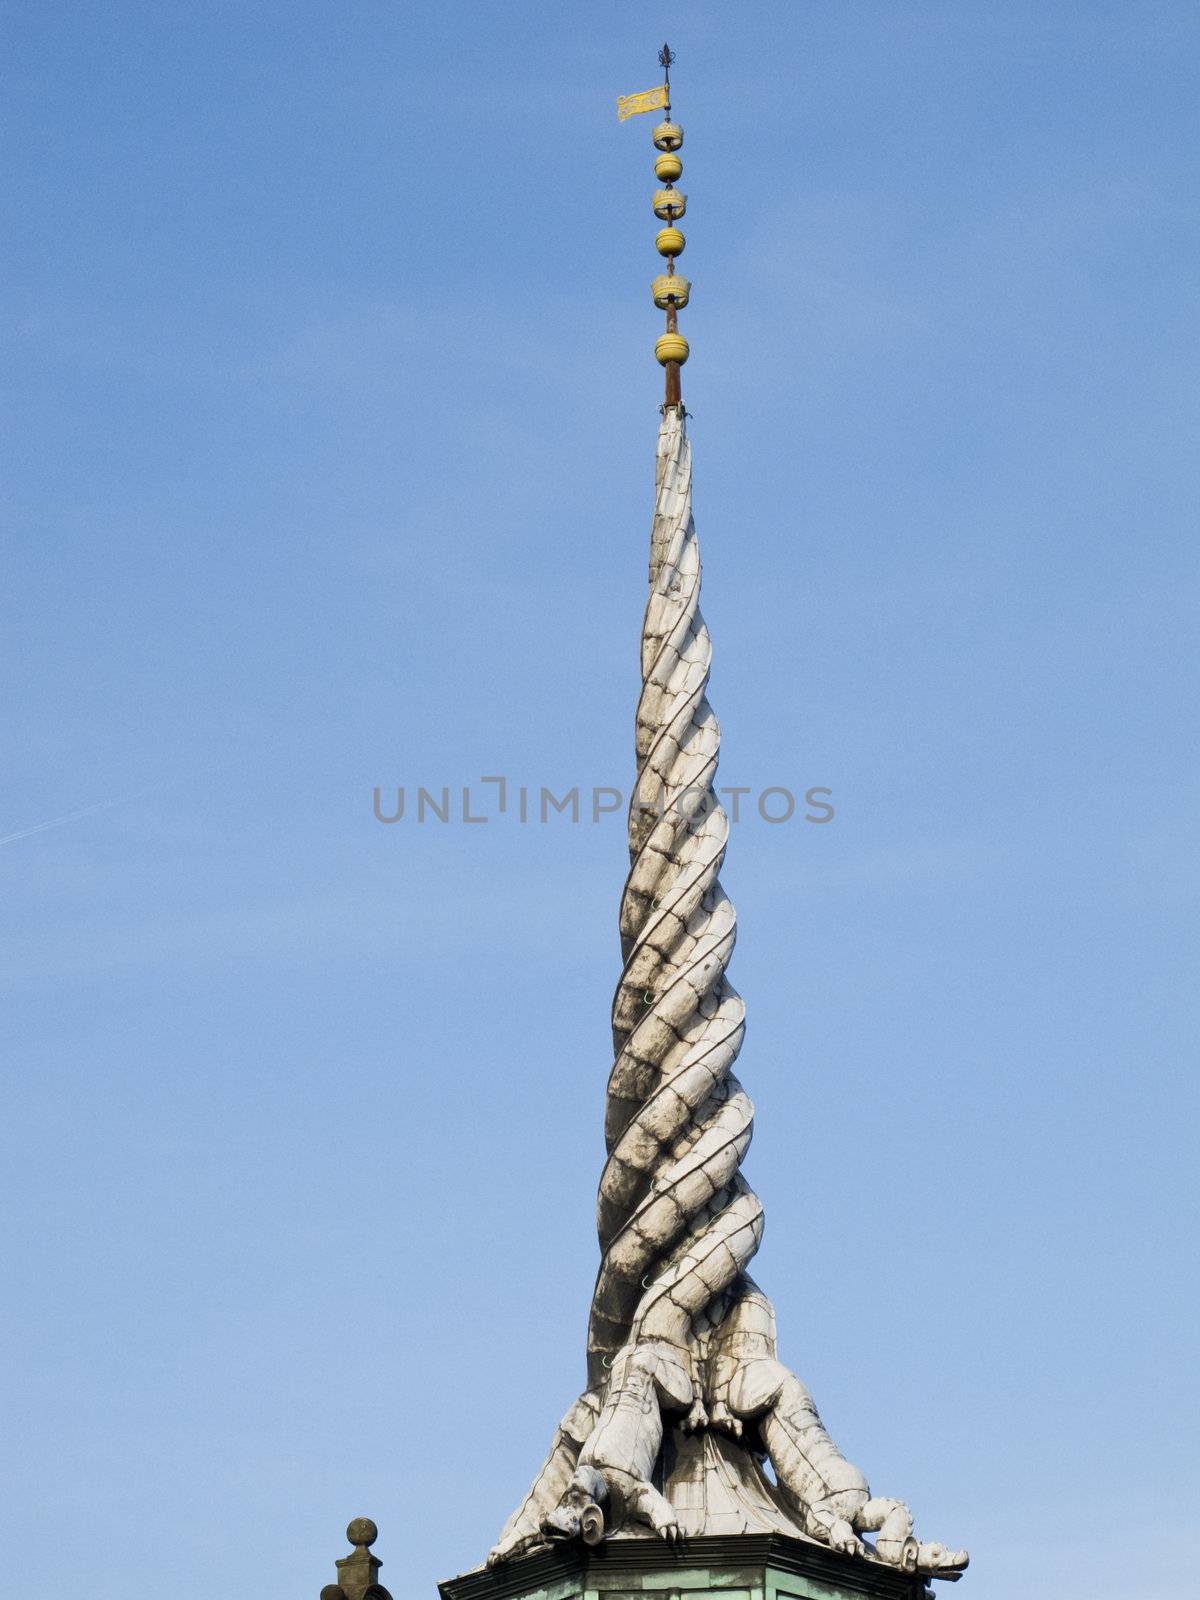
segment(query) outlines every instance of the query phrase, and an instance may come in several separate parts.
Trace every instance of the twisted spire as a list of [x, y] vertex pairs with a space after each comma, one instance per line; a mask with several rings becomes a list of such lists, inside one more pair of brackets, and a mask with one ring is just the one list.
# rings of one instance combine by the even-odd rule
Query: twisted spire
[[736, 915], [718, 879], [728, 839], [728, 819], [715, 794], [720, 729], [706, 695], [711, 657], [711, 640], [699, 608], [701, 569], [691, 505], [691, 455], [682, 408], [666, 408], [658, 440], [656, 505], [651, 537], [650, 592], [642, 633], [642, 689], [636, 718], [637, 779], [628, 815], [631, 867], [621, 900], [620, 923], [624, 966], [613, 1003], [614, 1065], [609, 1079], [606, 1116], [607, 1159], [599, 1185], [598, 1228], [602, 1257], [588, 1325], [589, 1380], [600, 1385], [615, 1353], [634, 1335], [689, 1346], [692, 1319], [734, 1280], [756, 1250], [762, 1230], [762, 1208], [738, 1172], [751, 1138], [753, 1107], [732, 1070], [744, 1033], [744, 1004], [725, 975], [736, 938]]
[[[707, 696], [712, 644], [699, 607], [701, 567], [692, 511], [691, 456], [679, 379], [689, 349], [676, 324], [691, 287], [676, 271], [687, 199], [675, 189], [684, 130], [670, 120], [669, 49], [663, 48], [664, 86], [617, 102], [621, 119], [664, 106], [669, 119], [655, 128], [658, 248], [668, 263], [652, 292], [668, 323], [654, 350], [666, 372], [636, 723], [637, 776], [628, 818], [630, 868], [619, 907], [623, 967], [612, 1007], [614, 1062], [609, 1078], [597, 1219], [601, 1257], [588, 1324], [586, 1389], [561, 1420], [546, 1461], [488, 1557], [493, 1566], [555, 1539], [658, 1536], [673, 1543], [685, 1534], [783, 1532], [907, 1571], [958, 1573], [968, 1554], [917, 1540], [904, 1502], [872, 1496], [865, 1476], [838, 1451], [802, 1382], [777, 1360], [774, 1309], [745, 1271], [761, 1240], [764, 1210], [740, 1171], [752, 1135], [753, 1106], [732, 1070], [744, 1035], [744, 1005], [726, 976], [736, 937], [736, 914], [719, 881], [730, 825], [714, 789], [721, 733]], [[758, 1467], [765, 1455], [776, 1471], [773, 1485]]]
[[[907, 1505], [877, 1496], [828, 1435], [807, 1388], [777, 1359], [774, 1309], [745, 1271], [760, 1242], [764, 1212], [740, 1170], [752, 1133], [753, 1106], [732, 1071], [744, 1034], [744, 1006], [726, 975], [736, 936], [736, 915], [719, 882], [729, 825], [714, 788], [720, 731], [706, 694], [712, 647], [699, 607], [700, 561], [691, 508], [691, 461], [682, 406], [665, 407], [658, 442], [656, 505], [651, 537], [650, 592], [642, 633], [642, 687], [636, 719], [637, 781], [629, 812], [630, 869], [621, 900], [620, 925], [624, 965], [613, 1003], [614, 1061], [608, 1085], [605, 1161], [597, 1197], [601, 1260], [588, 1322], [588, 1387], [561, 1420], [546, 1461], [487, 1559], [494, 1566], [554, 1539], [657, 1536], [672, 1542], [687, 1534], [782, 1532], [903, 1571], [955, 1575], [967, 1565], [967, 1552], [916, 1539]], [[772, 1461], [774, 1485], [759, 1470], [763, 1455]]]

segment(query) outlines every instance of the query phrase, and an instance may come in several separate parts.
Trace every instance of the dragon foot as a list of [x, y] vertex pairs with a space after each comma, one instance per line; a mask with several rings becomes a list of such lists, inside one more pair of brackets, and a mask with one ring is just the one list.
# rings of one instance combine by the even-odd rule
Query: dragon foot
[[722, 1399], [713, 1404], [709, 1420], [712, 1427], [724, 1433], [735, 1440], [741, 1440], [744, 1430], [742, 1422]]
[[657, 1512], [652, 1518], [651, 1524], [655, 1533], [669, 1545], [676, 1546], [681, 1543], [684, 1535], [682, 1526], [674, 1512], [670, 1511], [666, 1513]]
[[486, 1559], [486, 1567], [491, 1568], [524, 1555], [534, 1549], [545, 1545], [546, 1539], [540, 1531], [514, 1535], [499, 1541], [489, 1552]]
[[855, 1556], [866, 1556], [868, 1552], [865, 1544], [858, 1536], [848, 1521], [840, 1517], [833, 1520], [829, 1526], [826, 1535], [830, 1548], [839, 1553]]
[[683, 1432], [689, 1434], [701, 1432], [709, 1426], [710, 1420], [702, 1399], [697, 1395], [690, 1409], [680, 1424]]

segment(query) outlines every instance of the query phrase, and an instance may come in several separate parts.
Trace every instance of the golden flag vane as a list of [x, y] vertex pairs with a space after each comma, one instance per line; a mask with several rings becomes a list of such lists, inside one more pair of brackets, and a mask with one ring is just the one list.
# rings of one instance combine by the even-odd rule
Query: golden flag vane
[[618, 119], [623, 121], [632, 116], [658, 109], [670, 110], [670, 92], [669, 69], [676, 56], [665, 43], [657, 58], [664, 70], [664, 84], [658, 87], [626, 96], [618, 97], [617, 104]]
[[670, 89], [670, 67], [676, 56], [665, 43], [657, 58], [664, 71], [664, 84], [659, 88], [617, 99], [619, 120], [654, 109], [665, 109], [668, 118], [654, 129], [653, 142], [659, 153], [653, 169], [662, 186], [653, 197], [654, 216], [666, 224], [656, 235], [656, 249], [666, 260], [666, 273], [653, 279], [652, 290], [655, 305], [666, 312], [666, 331], [655, 343], [655, 356], [665, 370], [665, 407], [682, 407], [680, 372], [689, 355], [688, 341], [678, 332], [677, 313], [689, 302], [690, 282], [675, 272], [675, 262], [685, 247], [685, 236], [675, 224], [686, 212], [686, 196], [674, 187], [683, 170], [678, 153], [683, 141], [683, 129], [671, 120]]

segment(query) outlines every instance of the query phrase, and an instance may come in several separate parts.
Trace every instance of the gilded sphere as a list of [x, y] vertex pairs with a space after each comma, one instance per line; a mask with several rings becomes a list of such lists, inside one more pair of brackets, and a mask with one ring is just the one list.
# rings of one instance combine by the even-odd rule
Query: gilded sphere
[[660, 309], [666, 309], [673, 302], [678, 309], [687, 305], [690, 293], [690, 281], [684, 277], [672, 274], [656, 276], [652, 282], [652, 291], [655, 305]]
[[656, 248], [663, 257], [675, 257], [681, 255], [685, 247], [685, 237], [680, 230], [674, 227], [669, 226], [660, 230], [656, 237]]
[[665, 365], [669, 362], [685, 363], [688, 359], [689, 351], [688, 341], [678, 332], [669, 332], [660, 335], [655, 344], [655, 355], [660, 364]]
[[664, 183], [677, 181], [682, 174], [682, 164], [680, 158], [673, 153], [668, 152], [658, 156], [654, 165], [654, 172], [659, 181]]
[[682, 145], [684, 137], [682, 126], [671, 122], [665, 122], [655, 127], [653, 134], [653, 143], [656, 148], [662, 151], [677, 151]]
[[652, 206], [654, 214], [662, 221], [672, 221], [683, 216], [686, 210], [686, 196], [679, 190], [671, 188], [657, 190], [654, 195]]

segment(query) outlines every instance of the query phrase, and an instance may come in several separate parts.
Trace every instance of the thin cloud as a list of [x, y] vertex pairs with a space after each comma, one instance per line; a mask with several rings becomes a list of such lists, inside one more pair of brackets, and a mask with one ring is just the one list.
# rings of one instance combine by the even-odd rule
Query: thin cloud
[[7, 845], [57, 827], [63, 826], [92, 814], [128, 804], [146, 796], [174, 786], [183, 780], [172, 779], [162, 781], [124, 795], [99, 801], [57, 817], [51, 818], [14, 832], [0, 838], [0, 846]]

